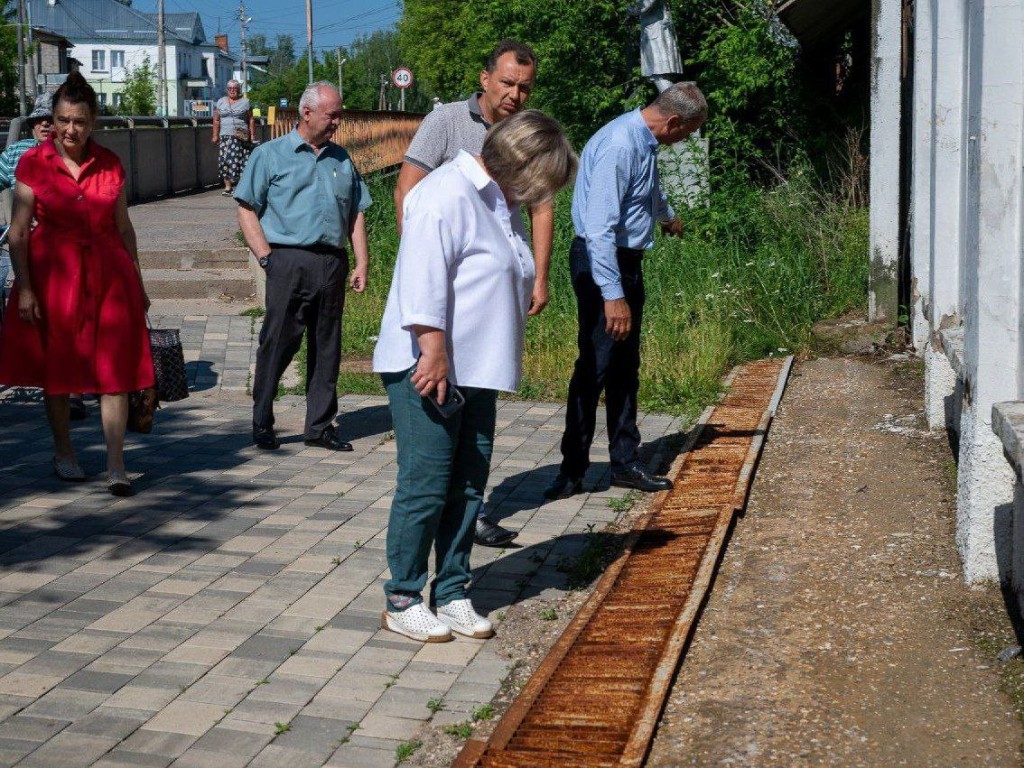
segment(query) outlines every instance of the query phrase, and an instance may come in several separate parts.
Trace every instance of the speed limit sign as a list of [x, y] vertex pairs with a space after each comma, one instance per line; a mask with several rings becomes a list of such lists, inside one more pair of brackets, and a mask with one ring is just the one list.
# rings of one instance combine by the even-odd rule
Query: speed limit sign
[[392, 74], [392, 80], [395, 86], [401, 89], [405, 89], [411, 86], [413, 82], [413, 75], [410, 69], [403, 67], [397, 67]]

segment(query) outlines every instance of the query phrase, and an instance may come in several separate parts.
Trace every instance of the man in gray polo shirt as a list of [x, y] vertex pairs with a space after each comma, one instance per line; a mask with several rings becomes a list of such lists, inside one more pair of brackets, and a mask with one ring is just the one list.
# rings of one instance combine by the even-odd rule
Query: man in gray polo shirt
[[[431, 171], [454, 158], [462, 149], [475, 156], [480, 155], [487, 130], [494, 124], [523, 108], [533, 88], [536, 70], [536, 56], [529, 46], [514, 40], [502, 40], [492, 50], [480, 75], [481, 90], [467, 100], [438, 106], [425, 116], [406, 153], [398, 178], [394, 195], [399, 232], [401, 228], [404, 200], [409, 191]], [[548, 279], [554, 227], [552, 204], [547, 204], [529, 209], [536, 277], [529, 315], [537, 315], [548, 304]], [[487, 546], [502, 546], [513, 540], [517, 534], [481, 517], [477, 521], [475, 544]]]

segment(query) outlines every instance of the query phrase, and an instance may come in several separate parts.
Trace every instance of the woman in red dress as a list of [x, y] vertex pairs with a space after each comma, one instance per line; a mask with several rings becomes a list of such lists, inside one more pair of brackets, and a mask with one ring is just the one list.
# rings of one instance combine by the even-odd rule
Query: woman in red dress
[[68, 394], [76, 391], [99, 395], [103, 430], [107, 448], [108, 489], [115, 495], [131, 495], [132, 488], [125, 472], [123, 451], [128, 411], [128, 392], [154, 386], [154, 373], [144, 315], [150, 304], [144, 290], [136, 250], [136, 238], [127, 210], [123, 169], [117, 156], [90, 139], [97, 115], [97, 95], [78, 72], [71, 74], [53, 96], [54, 136], [24, 155], [16, 171], [15, 201], [9, 237], [16, 280], [0, 336], [0, 384], [42, 387], [55, 447], [54, 470], [62, 480], [81, 481], [87, 478], [78, 463], [70, 436]]

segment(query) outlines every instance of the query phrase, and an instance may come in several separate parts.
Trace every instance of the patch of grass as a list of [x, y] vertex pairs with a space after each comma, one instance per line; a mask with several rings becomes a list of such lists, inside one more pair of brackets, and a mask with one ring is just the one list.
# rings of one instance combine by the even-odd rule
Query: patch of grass
[[473, 724], [469, 721], [464, 721], [444, 727], [444, 733], [455, 737], [461, 740], [466, 740], [472, 735], [473, 729]]
[[495, 714], [495, 710], [493, 706], [489, 704], [485, 704], [475, 709], [471, 715], [473, 722], [491, 720]]
[[[734, 189], [717, 196], [710, 207], [685, 210], [686, 234], [682, 239], [660, 237], [643, 261], [647, 292], [642, 339], [640, 407], [691, 416], [718, 397], [720, 377], [728, 367], [743, 360], [778, 354], [779, 347], [798, 353], [809, 348], [813, 322], [866, 306], [868, 233], [867, 210], [847, 207], [811, 181], [814, 173], [794, 171], [786, 183], [771, 189]], [[572, 238], [571, 189], [560, 194], [555, 204], [556, 226], [551, 271], [551, 304], [527, 323], [523, 381], [516, 398], [564, 401], [575, 358], [576, 302], [569, 277], [568, 252]], [[377, 337], [398, 248], [392, 199], [393, 179], [377, 177], [369, 181], [375, 202], [367, 211], [371, 258], [367, 292], [361, 295], [348, 294], [345, 308], [344, 355], [370, 356]], [[380, 394], [384, 391], [375, 375], [351, 373], [342, 375], [338, 391]]]
[[619, 514], [623, 514], [629, 511], [642, 494], [636, 490], [630, 490], [624, 496], [617, 498], [609, 499], [609, 507]]
[[426, 708], [432, 713], [436, 713], [445, 709], [445, 706], [442, 699], [438, 698], [431, 698], [426, 704]]
[[391, 675], [388, 681], [384, 685], [385, 689], [389, 688], [397, 684], [398, 680], [400, 676], [400, 673], [396, 673]]
[[280, 735], [290, 730], [290, 723], [275, 722], [274, 725], [275, 731], [274, 729], [275, 736]]
[[314, 629], [315, 632], [319, 632], [325, 629], [325, 625], [316, 625]]
[[338, 566], [340, 565], [342, 561], [340, 557], [334, 557], [331, 562], [333, 566]]
[[558, 614], [554, 609], [550, 608], [546, 608], [539, 612], [539, 618], [545, 621], [552, 621], [558, 619]]
[[266, 685], [270, 683], [269, 679], [264, 678], [256, 682], [255, 685], [258, 686]]
[[413, 755], [423, 744], [422, 740], [416, 739], [404, 742], [397, 745], [395, 754], [396, 760], [396, 764], [400, 764]]
[[587, 588], [604, 570], [607, 566], [612, 549], [612, 534], [608, 532], [595, 532], [593, 524], [588, 524], [585, 533], [585, 543], [583, 549], [575, 559], [563, 558], [556, 567], [559, 571], [568, 575], [568, 587], [572, 590], [579, 590]]
[[261, 318], [265, 316], [265, 308], [261, 306], [254, 306], [241, 311], [238, 315], [254, 318]]
[[374, 373], [364, 372], [343, 371], [339, 374], [338, 385], [338, 392], [342, 394], [355, 394], [378, 395], [382, 396], [386, 394], [379, 375]]

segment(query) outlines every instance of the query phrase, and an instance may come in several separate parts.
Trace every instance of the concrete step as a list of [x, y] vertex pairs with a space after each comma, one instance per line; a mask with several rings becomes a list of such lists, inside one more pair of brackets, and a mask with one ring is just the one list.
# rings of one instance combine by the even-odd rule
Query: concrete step
[[216, 299], [222, 297], [230, 297], [234, 299], [245, 299], [256, 294], [256, 286], [253, 274], [249, 268], [243, 269], [193, 269], [189, 270], [167, 269], [143, 269], [143, 279], [150, 299]]
[[194, 269], [240, 269], [248, 264], [249, 254], [248, 249], [241, 247], [222, 247], [224, 248], [172, 250], [147, 250], [139, 252], [140, 263], [143, 269], [189, 270]]

